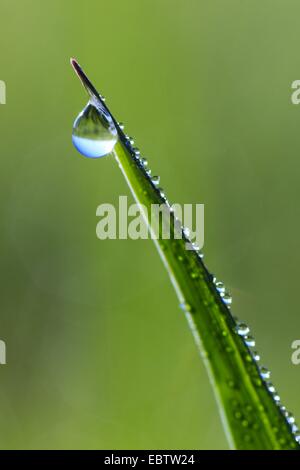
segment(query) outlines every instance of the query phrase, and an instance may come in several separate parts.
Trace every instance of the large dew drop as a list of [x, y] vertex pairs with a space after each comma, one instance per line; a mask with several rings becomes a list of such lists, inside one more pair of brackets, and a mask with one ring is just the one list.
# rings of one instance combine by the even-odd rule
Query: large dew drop
[[72, 140], [75, 147], [80, 153], [89, 158], [99, 158], [107, 155], [111, 153], [118, 139], [118, 135], [117, 130], [111, 117], [104, 108], [102, 110], [100, 106], [90, 101], [76, 119], [73, 126]]

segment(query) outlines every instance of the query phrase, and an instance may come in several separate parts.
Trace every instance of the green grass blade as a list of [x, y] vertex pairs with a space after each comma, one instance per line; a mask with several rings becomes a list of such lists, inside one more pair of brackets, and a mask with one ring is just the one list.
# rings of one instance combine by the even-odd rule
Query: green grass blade
[[[274, 399], [274, 394], [269, 391], [250, 350], [241, 336], [237, 334], [235, 321], [216, 288], [211, 275], [196, 252], [186, 250], [184, 239], [173, 239], [168, 240], [160, 239], [154, 240], [174, 286], [180, 302], [184, 309], [202, 357], [206, 365], [212, 386], [215, 392], [227, 436], [232, 448], [241, 449], [297, 449], [298, 445], [288, 422], [278, 403]], [[146, 207], [149, 216], [151, 204], [163, 204], [165, 201], [151, 181], [142, 165], [140, 165], [123, 133], [120, 131], [120, 140], [114, 150], [114, 154], [136, 201]], [[175, 223], [174, 215], [171, 211], [171, 225]], [[149, 225], [150, 220], [146, 219]]]
[[[171, 239], [165, 239], [160, 236], [154, 240], [177, 294], [180, 303], [183, 308], [208, 371], [211, 384], [216, 396], [223, 423], [231, 447], [238, 449], [259, 449], [272, 450], [299, 449], [300, 435], [293, 418], [280, 403], [279, 397], [268, 382], [267, 373], [260, 370], [252, 349], [246, 344], [243, 336], [237, 330], [238, 325], [217, 288], [212, 276], [195, 250], [190, 251], [186, 249], [186, 237], [177, 238], [175, 234], [182, 233], [181, 225], [176, 219], [173, 211], [167, 208], [162, 217], [162, 222], [159, 226], [159, 235], [171, 223]], [[73, 61], [73, 66], [91, 96], [99, 101], [102, 108], [104, 107], [111, 117], [117, 129], [119, 138], [113, 152], [134, 197], [143, 210], [146, 222], [151, 230], [151, 205], [156, 204], [166, 204], [166, 198], [151, 180], [144, 165], [131, 143], [109, 111], [107, 107], [76, 61]]]

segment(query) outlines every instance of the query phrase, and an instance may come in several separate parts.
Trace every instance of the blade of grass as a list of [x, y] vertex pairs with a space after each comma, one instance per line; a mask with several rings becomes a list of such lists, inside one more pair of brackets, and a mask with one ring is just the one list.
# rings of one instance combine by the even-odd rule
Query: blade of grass
[[[268, 373], [260, 368], [257, 363], [256, 355], [246, 343], [243, 337], [248, 328], [237, 323], [217, 288], [214, 280], [196, 251], [186, 249], [186, 237], [176, 238], [175, 234], [182, 230], [171, 208], [163, 212], [162, 224], [159, 225], [159, 237], [154, 241], [176, 291], [180, 303], [184, 310], [198, 347], [207, 369], [213, 390], [216, 396], [224, 427], [231, 447], [238, 449], [261, 449], [270, 450], [299, 449], [297, 427], [280, 403], [278, 396], [267, 383]], [[149, 228], [151, 231], [151, 204], [165, 204], [166, 200], [162, 193], [151, 180], [141, 160], [127, 137], [104, 103], [101, 97], [78, 65], [73, 65], [77, 73], [88, 90], [110, 114], [118, 131], [119, 139], [113, 151], [116, 160], [136, 201], [140, 205]], [[171, 239], [162, 239], [162, 231], [171, 223]]]
[[[292, 449], [297, 448], [294, 436], [283, 413], [274, 399], [274, 395], [268, 391], [257, 364], [243, 339], [236, 331], [237, 325], [228, 308], [224, 303], [214, 284], [211, 276], [196, 252], [186, 250], [185, 239], [164, 240], [160, 237], [155, 243], [177, 293], [180, 304], [184, 306], [185, 312], [203, 359], [206, 365], [212, 385], [216, 395], [224, 426], [231, 446], [240, 449]], [[114, 149], [114, 155], [137, 202], [146, 207], [149, 215], [152, 204], [161, 204], [165, 202], [142, 168], [137, 162], [126, 141], [124, 136], [120, 133], [120, 141]], [[172, 227], [175, 222], [174, 214], [170, 212]], [[164, 223], [168, 224], [169, 218]], [[149, 225], [152, 220], [147, 220]]]

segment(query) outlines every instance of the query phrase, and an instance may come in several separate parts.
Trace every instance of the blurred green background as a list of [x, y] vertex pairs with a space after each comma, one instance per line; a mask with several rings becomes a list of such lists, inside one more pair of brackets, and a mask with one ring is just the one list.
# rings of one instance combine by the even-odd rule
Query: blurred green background
[[0, 106], [1, 192], [1, 297], [0, 336], [7, 344], [7, 366], [0, 366], [0, 448], [100, 448], [104, 449], [175, 448], [226, 449], [227, 445], [208, 379], [166, 273], [151, 240], [121, 240], [101, 241], [96, 238], [96, 207], [103, 202], [117, 203], [119, 195], [130, 194], [120, 171], [112, 157], [94, 161], [81, 157], [70, 144], [73, 119], [86, 103], [86, 97], [68, 62], [71, 55], [77, 58], [108, 103], [116, 118], [125, 122], [127, 132], [133, 136], [173, 203], [205, 203], [205, 257], [210, 270], [226, 283], [233, 295], [233, 312], [250, 324], [265, 364], [270, 368], [283, 402], [300, 418], [300, 368], [291, 364], [291, 341], [300, 338], [299, 288], [300, 258], [299, 249], [300, 107], [291, 104], [291, 82], [299, 78], [300, 4], [295, 0], [152, 0], [76, 1], [0, 0], [0, 78], [7, 84], [7, 104]]

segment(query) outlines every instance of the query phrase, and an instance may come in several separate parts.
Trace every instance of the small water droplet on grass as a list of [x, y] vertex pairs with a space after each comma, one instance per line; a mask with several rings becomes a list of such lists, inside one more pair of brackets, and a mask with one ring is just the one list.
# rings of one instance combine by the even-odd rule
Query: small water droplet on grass
[[260, 367], [260, 374], [262, 378], [262, 379], [266, 380], [270, 378], [271, 374], [269, 370], [265, 367], [264, 366]]
[[241, 322], [236, 325], [236, 331], [238, 335], [243, 336], [247, 336], [250, 331], [249, 327], [245, 323]]

